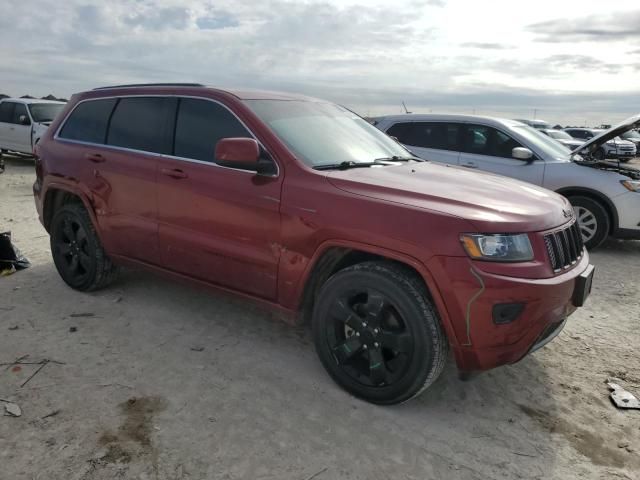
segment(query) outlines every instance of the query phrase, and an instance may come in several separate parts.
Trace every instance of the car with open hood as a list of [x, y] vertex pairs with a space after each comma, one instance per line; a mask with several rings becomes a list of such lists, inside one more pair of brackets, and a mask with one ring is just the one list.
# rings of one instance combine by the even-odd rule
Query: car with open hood
[[23, 98], [16, 99], [12, 98], [0, 99], [0, 148], [1, 152], [11, 151], [26, 154], [32, 154], [34, 146], [40, 139], [56, 116], [65, 106], [64, 102], [37, 99]]
[[517, 121], [490, 117], [464, 115], [412, 114], [380, 117], [373, 120], [376, 127], [396, 138], [418, 156], [429, 160], [461, 166], [465, 168], [487, 171], [539, 185], [564, 195], [573, 205], [584, 241], [588, 248], [595, 248], [609, 236], [621, 238], [640, 238], [640, 171], [617, 163], [604, 161], [600, 153], [603, 146], [621, 134], [640, 125], [640, 116], [631, 117], [614, 128], [600, 133], [570, 151], [555, 140], [536, 129]]
[[[637, 155], [637, 151], [636, 144], [630, 141], [625, 140], [619, 136], [609, 138], [606, 142], [601, 142], [591, 156], [599, 160], [603, 160], [609, 158], [619, 160], [626, 163]], [[600, 136], [605, 133], [605, 129], [577, 128], [570, 127], [563, 130], [577, 140], [584, 142]]]
[[53, 261], [63, 281], [76, 290], [91, 291], [113, 282], [120, 264], [144, 268], [207, 287], [227, 291], [278, 310], [292, 322], [310, 322], [317, 354], [331, 377], [351, 394], [379, 404], [404, 402], [431, 385], [441, 373], [451, 349], [461, 372], [479, 371], [518, 361], [552, 340], [590, 293], [593, 271], [569, 202], [554, 192], [522, 182], [422, 160], [350, 110], [322, 100], [282, 93], [216, 89], [194, 83], [107, 87], [76, 94], [36, 147], [35, 202], [41, 221], [49, 234]]

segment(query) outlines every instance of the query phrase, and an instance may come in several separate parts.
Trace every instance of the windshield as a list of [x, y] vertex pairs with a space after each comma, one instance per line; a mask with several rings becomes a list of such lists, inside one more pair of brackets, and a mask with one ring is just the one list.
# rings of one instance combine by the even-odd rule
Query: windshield
[[630, 130], [622, 134], [621, 136], [623, 139], [627, 139], [640, 140], [640, 134], [639, 132], [634, 130]]
[[334, 104], [306, 101], [258, 100], [248, 100], [244, 102], [254, 111], [295, 154], [304, 163], [313, 167], [349, 162], [362, 163], [384, 158], [399, 157], [403, 158], [411, 157], [411, 153], [391, 138], [349, 110]]
[[532, 145], [534, 150], [539, 149], [556, 158], [561, 158], [565, 159], [569, 157], [569, 152], [565, 146], [536, 129], [532, 127], [522, 125], [524, 126], [513, 126], [513, 131], [525, 139], [528, 144]]
[[555, 130], [550, 130], [546, 132], [551, 136], [551, 137], [555, 139], [572, 140], [573, 138], [567, 133], [563, 131]]
[[29, 110], [34, 121], [38, 123], [47, 122], [51, 122], [55, 118], [57, 114], [61, 112], [65, 105], [61, 103], [60, 104], [54, 103], [34, 103], [28, 105]]

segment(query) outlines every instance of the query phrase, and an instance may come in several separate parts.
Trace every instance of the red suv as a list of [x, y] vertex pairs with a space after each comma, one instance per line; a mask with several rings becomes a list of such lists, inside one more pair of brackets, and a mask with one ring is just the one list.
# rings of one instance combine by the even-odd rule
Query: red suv
[[156, 84], [101, 88], [75, 95], [37, 145], [35, 199], [41, 222], [50, 234], [53, 259], [62, 279], [74, 289], [88, 291], [103, 287], [113, 279], [120, 264], [143, 267], [237, 293], [288, 312], [292, 322], [310, 321], [318, 356], [333, 379], [351, 393], [374, 403], [391, 404], [408, 400], [433, 383], [443, 369], [450, 347], [461, 372], [474, 372], [517, 361], [558, 335], [568, 317], [589, 295], [593, 272], [569, 203], [556, 193], [511, 179], [422, 160], [346, 108], [316, 99], [279, 93], [219, 90], [195, 84]]

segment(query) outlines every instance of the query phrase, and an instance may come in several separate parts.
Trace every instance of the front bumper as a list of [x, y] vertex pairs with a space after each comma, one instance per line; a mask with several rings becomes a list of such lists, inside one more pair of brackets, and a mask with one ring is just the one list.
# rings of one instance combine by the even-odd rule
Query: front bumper
[[[505, 364], [515, 363], [534, 350], [542, 347], [560, 332], [569, 316], [575, 311], [574, 298], [578, 277], [590, 267], [586, 250], [578, 264], [568, 271], [551, 278], [533, 279], [510, 277], [482, 271], [482, 262], [474, 262], [464, 257], [438, 257], [430, 266], [438, 275], [438, 282], [455, 338], [450, 340], [459, 370], [469, 372], [486, 370]], [[513, 321], [503, 324], [495, 324], [493, 312], [495, 304], [524, 304], [522, 311]]]

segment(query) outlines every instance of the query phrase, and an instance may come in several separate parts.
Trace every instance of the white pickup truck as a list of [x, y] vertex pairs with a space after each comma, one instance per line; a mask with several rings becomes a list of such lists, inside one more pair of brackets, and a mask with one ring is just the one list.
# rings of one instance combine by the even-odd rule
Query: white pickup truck
[[33, 153], [33, 147], [38, 141], [56, 116], [65, 106], [64, 102], [36, 99], [19, 98], [21, 99], [5, 98], [0, 101], [0, 150], [4, 153], [10, 151], [28, 154]]

